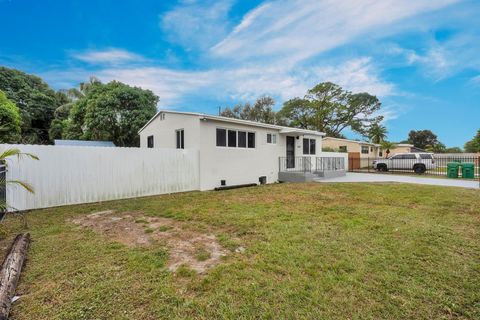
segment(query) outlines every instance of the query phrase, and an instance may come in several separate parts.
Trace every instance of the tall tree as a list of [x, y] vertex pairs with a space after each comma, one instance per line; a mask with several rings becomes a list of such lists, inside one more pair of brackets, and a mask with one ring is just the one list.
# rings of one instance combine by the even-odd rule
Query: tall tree
[[19, 110], [17, 106], [11, 101], [7, 98], [4, 92], [0, 90], [0, 143], [15, 143], [19, 142], [20, 138], [21, 126], [21, 119]]
[[439, 142], [437, 142], [437, 143], [431, 146], [432, 145], [428, 145], [425, 149], [426, 151], [434, 153], [445, 153], [447, 148], [446, 147], [443, 143]]
[[377, 123], [373, 123], [368, 130], [368, 137], [372, 143], [379, 144], [385, 141], [388, 132], [385, 126], [382, 125]]
[[463, 150], [461, 148], [457, 147], [450, 147], [445, 149], [445, 153], [463, 153]]
[[111, 140], [118, 146], [139, 146], [138, 130], [156, 113], [156, 105], [159, 99], [150, 90], [146, 90], [136, 87], [131, 87], [127, 85], [116, 81], [113, 81], [107, 84], [96, 82], [91, 84], [84, 97], [76, 101], [73, 106], [63, 135], [69, 139], [94, 140]]
[[51, 121], [54, 116], [54, 110], [62, 103], [58, 101], [59, 97], [47, 84], [38, 77], [17, 70], [4, 67], [0, 67], [0, 90], [4, 91], [7, 97], [15, 103], [20, 110], [20, 114], [22, 119], [22, 141], [28, 143], [49, 143], [48, 131]]
[[66, 90], [60, 90], [56, 93], [58, 97], [57, 99], [60, 103], [60, 106], [55, 110], [54, 114], [54, 118], [50, 124], [49, 133], [49, 138], [52, 140], [57, 139], [61, 139], [66, 128], [68, 124], [68, 118], [73, 107], [76, 101], [80, 99], [85, 97], [89, 89], [92, 85], [96, 83], [100, 83], [100, 80], [94, 77], [90, 77], [89, 81], [85, 83], [80, 83], [79, 88], [73, 88]]
[[384, 117], [375, 115], [377, 111], [381, 109], [381, 103], [378, 98], [367, 93], [360, 93], [354, 94], [331, 82], [325, 82], [317, 85], [308, 91], [304, 98], [295, 98], [285, 102], [283, 107], [279, 112], [278, 116], [286, 120], [289, 125], [309, 129], [321, 131], [332, 137], [340, 137], [343, 130], [349, 128], [358, 133], [364, 135], [368, 135], [368, 128], [372, 125], [381, 122]]
[[439, 143], [437, 135], [436, 135], [430, 130], [418, 130], [420, 131], [410, 130], [407, 142], [414, 145], [416, 147], [422, 149], [427, 149], [425, 148], [430, 147], [432, 148]]
[[480, 129], [479, 129], [473, 139], [467, 142], [464, 147], [465, 151], [465, 152], [472, 153], [480, 153]]
[[264, 96], [257, 99], [252, 107], [251, 103], [240, 104], [232, 108], [228, 108], [228, 107], [221, 111], [220, 115], [222, 116], [239, 119], [255, 121], [263, 123], [274, 124], [275, 122], [275, 112], [273, 111], [273, 107], [275, 103], [274, 99], [268, 96]]

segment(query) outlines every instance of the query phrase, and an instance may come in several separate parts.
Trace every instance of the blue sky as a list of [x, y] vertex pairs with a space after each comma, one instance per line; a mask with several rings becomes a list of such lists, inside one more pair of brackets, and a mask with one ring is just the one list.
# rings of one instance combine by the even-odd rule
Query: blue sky
[[[313, 0], [243, 1], [239, 0], [197, 1], [193, 0], [173, 1], [105, 1], [0, 0], [0, 20], [3, 26], [0, 30], [0, 64], [39, 75], [56, 89], [72, 87], [94, 75], [104, 81], [116, 80], [150, 89], [160, 96], [159, 108], [216, 113], [219, 106], [232, 106], [239, 102], [253, 101], [261, 95], [270, 95], [277, 100], [277, 110], [285, 100], [304, 95], [307, 89], [322, 81], [333, 81], [354, 92], [366, 91], [379, 97], [383, 104], [382, 113], [392, 141], [404, 140], [411, 129], [432, 129], [447, 146], [462, 146], [480, 127], [480, 0], [418, 0], [412, 1], [390, 0]], [[356, 138], [352, 133], [345, 132], [351, 138]]]

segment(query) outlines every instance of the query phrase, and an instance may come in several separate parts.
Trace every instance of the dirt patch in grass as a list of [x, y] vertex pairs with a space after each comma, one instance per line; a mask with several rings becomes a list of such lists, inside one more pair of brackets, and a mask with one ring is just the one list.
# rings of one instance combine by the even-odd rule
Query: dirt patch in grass
[[202, 233], [188, 229], [184, 223], [172, 219], [160, 217], [150, 217], [146, 216], [141, 212], [124, 212], [118, 213], [111, 210], [107, 210], [94, 213], [70, 220], [72, 222], [82, 227], [91, 229], [95, 232], [106, 236], [108, 239], [122, 243], [130, 247], [141, 246], [148, 246], [159, 242], [165, 244], [169, 249], [168, 270], [175, 271], [182, 267], [187, 267], [199, 273], [203, 273], [220, 262], [220, 259], [229, 252], [220, 245], [215, 235]]

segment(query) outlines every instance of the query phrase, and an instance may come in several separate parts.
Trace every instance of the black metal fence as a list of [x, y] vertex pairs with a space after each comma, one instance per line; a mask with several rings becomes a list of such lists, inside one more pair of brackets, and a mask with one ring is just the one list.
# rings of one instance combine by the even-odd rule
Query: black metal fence
[[6, 206], [6, 167], [5, 165], [0, 163], [0, 217], [2, 217], [4, 212], [3, 213], [3, 208], [7, 207]]
[[453, 178], [476, 179], [480, 179], [480, 156], [449, 156], [422, 154], [416, 154], [412, 153], [408, 154], [394, 155], [388, 158], [353, 157], [349, 156], [348, 161], [348, 171], [354, 172], [387, 173], [397, 173], [439, 176]]
[[341, 157], [279, 157], [279, 172], [315, 172], [334, 171], [345, 170], [345, 158]]

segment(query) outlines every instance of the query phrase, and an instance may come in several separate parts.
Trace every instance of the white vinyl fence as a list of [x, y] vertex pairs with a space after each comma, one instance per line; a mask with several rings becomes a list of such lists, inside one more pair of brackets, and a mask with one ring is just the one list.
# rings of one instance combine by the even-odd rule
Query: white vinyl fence
[[199, 151], [192, 150], [129, 148], [23, 145], [10, 145], [0, 144], [0, 152], [10, 148], [17, 148], [24, 152], [33, 154], [39, 157], [38, 161], [27, 158], [18, 159], [14, 156], [8, 160], [7, 180], [19, 180], [27, 182], [34, 187], [35, 193], [31, 194], [20, 187], [11, 185], [7, 187], [6, 199], [9, 206], [18, 210], [23, 210], [127, 198], [195, 190], [199, 190]]

